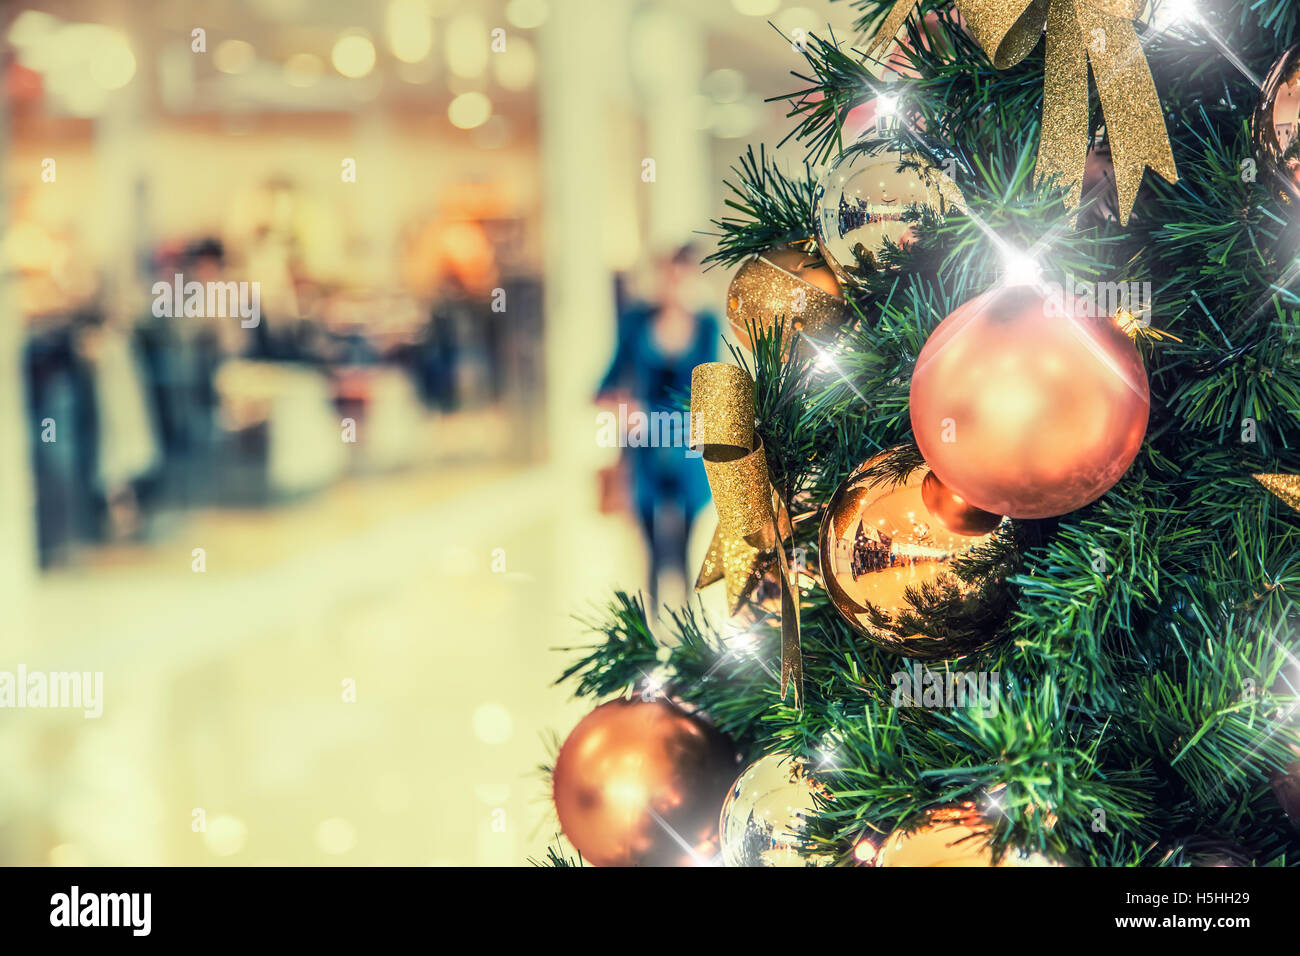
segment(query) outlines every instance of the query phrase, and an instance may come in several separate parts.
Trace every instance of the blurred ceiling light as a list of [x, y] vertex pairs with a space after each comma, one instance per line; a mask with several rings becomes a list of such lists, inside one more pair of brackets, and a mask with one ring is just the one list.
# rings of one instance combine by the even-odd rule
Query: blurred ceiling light
[[39, 42], [50, 35], [60, 22], [57, 18], [45, 12], [33, 10], [25, 10], [18, 14], [7, 31], [6, 38], [15, 47], [21, 49]]
[[548, 0], [510, 0], [506, 7], [505, 14], [507, 20], [511, 25], [521, 29], [532, 29], [541, 26], [545, 21], [549, 13]]
[[470, 91], [455, 97], [448, 106], [448, 118], [453, 125], [462, 129], [473, 129], [485, 123], [491, 115], [491, 102], [487, 96], [480, 92]]
[[364, 34], [357, 31], [341, 35], [334, 45], [331, 55], [331, 60], [336, 70], [345, 77], [354, 78], [364, 77], [373, 70], [376, 60], [376, 53], [372, 41]]
[[493, 56], [492, 61], [497, 82], [505, 89], [513, 91], [521, 91], [527, 89], [533, 83], [536, 73], [536, 57], [532, 44], [522, 37], [514, 37], [509, 40], [506, 50]]
[[720, 103], [732, 103], [738, 101], [744, 93], [745, 87], [744, 75], [735, 69], [723, 68], [714, 71], [705, 76], [702, 82], [702, 87], [705, 93], [714, 101]]
[[446, 57], [448, 68], [454, 75], [466, 78], [479, 78], [485, 73], [489, 54], [489, 41], [485, 25], [479, 17], [463, 13], [449, 22], [446, 33]]
[[69, 23], [61, 26], [20, 50], [19, 59], [24, 65], [43, 74], [43, 86], [57, 107], [75, 116], [92, 117], [102, 112], [107, 104], [107, 91], [110, 85], [128, 81], [134, 72], [134, 58], [125, 47], [125, 42], [118, 33], [101, 24]]
[[738, 138], [748, 135], [757, 125], [757, 111], [751, 104], [744, 102], [718, 105], [714, 112], [714, 134], [720, 138]]
[[322, 852], [332, 855], [340, 855], [348, 852], [353, 849], [356, 843], [356, 834], [355, 827], [347, 820], [340, 818], [330, 818], [320, 822], [315, 831], [315, 843]]
[[387, 11], [386, 29], [389, 46], [396, 58], [404, 63], [414, 63], [425, 59], [430, 53], [433, 43], [433, 25], [430, 6], [427, 0], [390, 0]]
[[231, 856], [239, 852], [245, 844], [247, 833], [247, 828], [243, 821], [230, 815], [219, 815], [208, 820], [206, 828], [203, 832], [203, 841], [208, 850], [218, 856]]
[[793, 38], [794, 30], [801, 29], [807, 33], [824, 31], [825, 25], [825, 20], [820, 18], [816, 12], [804, 7], [792, 7], [780, 12], [774, 19], [777, 26], [788, 37]]
[[320, 57], [309, 53], [296, 53], [287, 58], [283, 66], [283, 74], [285, 82], [289, 85], [298, 88], [308, 88], [316, 84], [321, 78], [324, 72], [324, 64]]
[[130, 82], [136, 71], [136, 61], [125, 37], [114, 32], [110, 41], [99, 46], [92, 56], [90, 64], [91, 76], [102, 89], [109, 90], [120, 89]]
[[112, 41], [114, 32], [101, 24], [83, 23], [67, 23], [20, 51], [20, 62], [32, 69], [44, 72], [74, 71], [84, 73], [85, 66], [103, 43]]
[[252, 45], [246, 41], [237, 39], [225, 39], [218, 44], [213, 54], [213, 63], [217, 70], [229, 74], [239, 74], [247, 71], [252, 65], [256, 57], [255, 51]]
[[502, 744], [508, 742], [513, 734], [513, 721], [509, 711], [498, 702], [488, 702], [478, 706], [473, 715], [473, 723], [476, 734], [481, 741], [491, 744]]
[[732, 0], [733, 7], [741, 14], [752, 16], [768, 16], [776, 12], [780, 7], [780, 0]]

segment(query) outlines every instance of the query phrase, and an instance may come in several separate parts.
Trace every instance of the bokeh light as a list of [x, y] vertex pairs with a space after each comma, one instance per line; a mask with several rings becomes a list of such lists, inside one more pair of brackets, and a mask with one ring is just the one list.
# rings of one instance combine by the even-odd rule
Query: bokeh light
[[339, 37], [332, 50], [331, 61], [336, 70], [342, 75], [349, 78], [359, 78], [367, 76], [374, 68], [376, 61], [376, 52], [373, 44], [369, 37], [360, 33], [348, 33]]

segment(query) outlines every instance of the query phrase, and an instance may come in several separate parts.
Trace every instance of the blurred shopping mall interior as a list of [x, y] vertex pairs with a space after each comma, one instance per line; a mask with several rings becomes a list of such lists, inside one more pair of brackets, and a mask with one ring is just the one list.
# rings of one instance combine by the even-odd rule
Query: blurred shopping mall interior
[[[776, 144], [788, 129], [778, 94], [797, 88], [794, 31], [848, 30], [851, 8], [812, 0], [431, 0], [9, 0], [0, 15], [0, 258], [0, 672], [102, 674], [101, 712], [10, 700], [0, 710], [0, 864], [172, 864], [523, 865], [553, 840], [556, 825], [541, 767], [584, 710], [555, 679], [587, 636], [577, 619], [621, 588], [651, 590], [669, 604], [688, 594], [682, 569], [653, 560], [625, 463], [593, 425], [604, 402], [637, 399], [618, 377], [625, 317], [666, 294], [691, 317], [692, 359], [722, 354], [724, 270], [701, 271], [711, 219], [723, 214], [728, 170], [751, 143]], [[711, 517], [675, 529], [698, 554]], [[782, 162], [802, 162], [798, 144], [777, 151]]]

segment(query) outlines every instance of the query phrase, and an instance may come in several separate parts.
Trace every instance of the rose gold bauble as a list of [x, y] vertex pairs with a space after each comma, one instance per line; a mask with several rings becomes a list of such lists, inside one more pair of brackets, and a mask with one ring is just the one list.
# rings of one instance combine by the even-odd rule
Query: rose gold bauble
[[995, 529], [1003, 520], [1001, 516], [972, 507], [964, 499], [947, 488], [933, 472], [929, 471], [922, 480], [921, 491], [922, 499], [930, 513], [944, 528], [957, 534], [974, 536], [987, 534]]
[[[1079, 224], [1084, 227], [1097, 225], [1104, 222], [1118, 222], [1120, 218], [1118, 192], [1111, 151], [1108, 144], [1102, 143], [1089, 150], [1086, 159], [1082, 187], [1082, 203], [1079, 212]], [[1135, 211], [1132, 218], [1139, 218], [1140, 214]]]
[[[704, 721], [668, 701], [616, 700], [599, 706], [573, 729], [560, 750], [553, 773], [553, 797], [563, 832], [588, 862], [598, 866], [676, 866], [713, 858], [718, 853], [717, 828], [719, 810], [737, 771], [736, 754], [728, 740]], [[678, 840], [695, 852], [695, 858]]]
[[785, 319], [784, 334], [788, 342], [796, 331], [815, 336], [832, 332], [845, 322], [850, 314], [839, 280], [821, 258], [790, 247], [776, 247], [746, 261], [737, 272], [729, 285], [726, 312], [733, 334], [747, 349], [754, 347], [747, 326], [751, 324], [759, 330], [770, 329], [779, 315]]
[[970, 803], [928, 811], [907, 827], [895, 831], [886, 838], [874, 857], [874, 865], [880, 867], [1057, 867], [1063, 865], [1039, 853], [1009, 847], [997, 860], [989, 843], [993, 828]]
[[1149, 388], [1143, 362], [1134, 344], [1111, 318], [1092, 316], [1086, 302], [1070, 295], [1052, 295], [1029, 285], [996, 288], [960, 306], [939, 325], [921, 350], [911, 382], [910, 413], [915, 440], [928, 465], [948, 489], [975, 508], [1024, 520], [1068, 513], [1095, 501], [1115, 484], [1132, 463], [1142, 443], [1149, 415]]

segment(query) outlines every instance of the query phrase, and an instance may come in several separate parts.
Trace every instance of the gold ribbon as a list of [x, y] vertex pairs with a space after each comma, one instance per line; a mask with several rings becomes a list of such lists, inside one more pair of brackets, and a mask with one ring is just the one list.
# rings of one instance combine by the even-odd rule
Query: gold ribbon
[[[781, 593], [782, 658], [781, 663], [781, 695], [793, 685], [795, 707], [802, 705], [802, 671], [799, 628], [798, 592], [793, 584], [786, 549], [789, 521], [778, 523], [777, 515], [784, 512], [783, 502], [773, 488], [763, 446], [754, 429], [753, 381], [743, 368], [723, 363], [705, 363], [692, 369], [690, 431], [692, 447], [700, 449], [718, 516], [718, 529], [696, 585], [698, 589], [725, 576], [728, 582], [728, 596], [743, 604], [744, 592], [753, 587], [755, 575], [761, 576], [759, 556], [775, 554]], [[747, 580], [743, 587], [733, 586], [733, 577], [743, 572]], [[729, 610], [735, 614], [739, 606], [733, 603]]]
[[[1095, 77], [1113, 157], [1121, 225], [1127, 223], [1147, 166], [1173, 184], [1178, 176], [1156, 88], [1134, 24], [1145, 0], [954, 0], [960, 14], [997, 69], [1013, 67], [1032, 51], [1046, 27], [1046, 46], [1042, 132], [1035, 174], [1040, 181], [1059, 173], [1069, 188], [1066, 203], [1072, 209], [1080, 203], [1088, 146], [1088, 65]], [[892, 40], [920, 0], [898, 0], [867, 47], [870, 54]]]
[[1254, 479], [1293, 510], [1300, 511], [1300, 475], [1269, 473], [1251, 475]]

